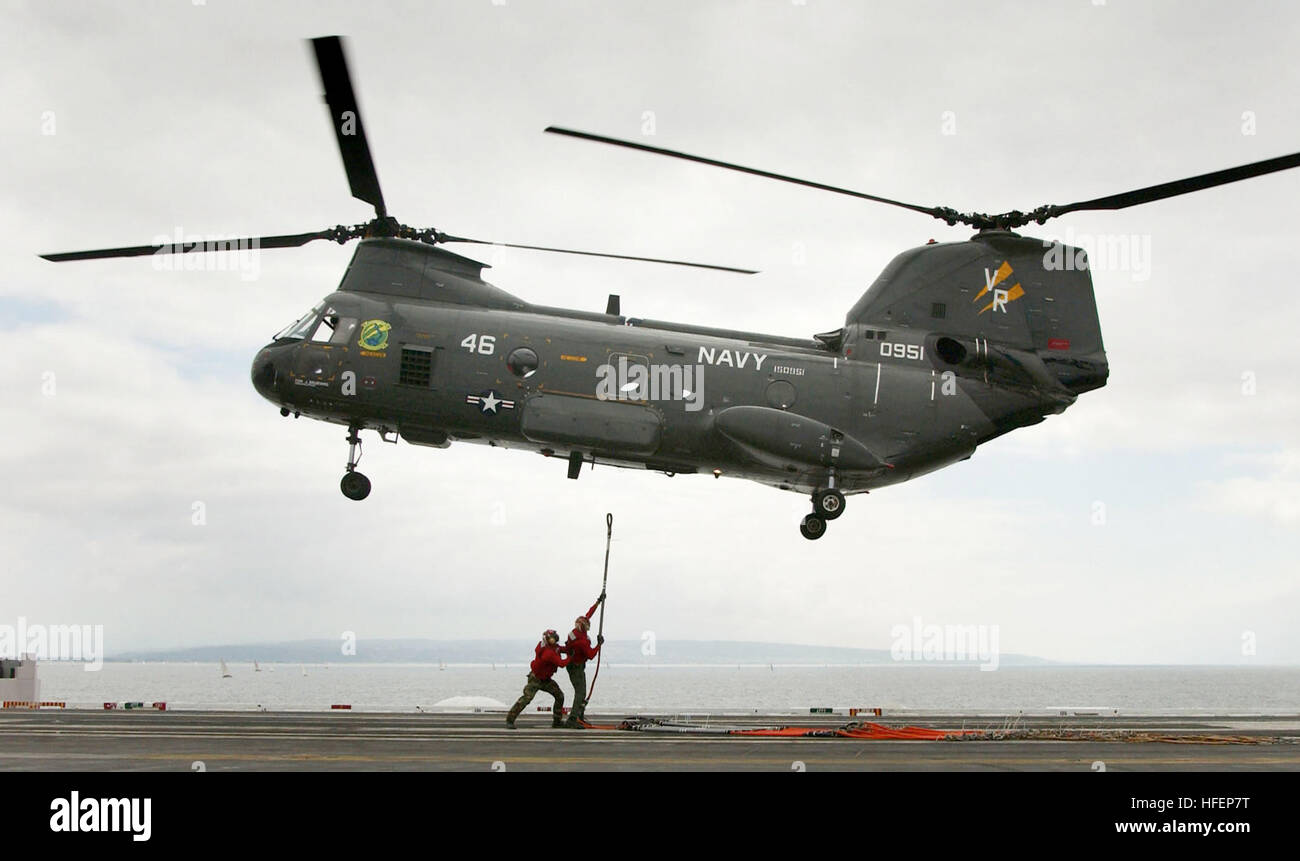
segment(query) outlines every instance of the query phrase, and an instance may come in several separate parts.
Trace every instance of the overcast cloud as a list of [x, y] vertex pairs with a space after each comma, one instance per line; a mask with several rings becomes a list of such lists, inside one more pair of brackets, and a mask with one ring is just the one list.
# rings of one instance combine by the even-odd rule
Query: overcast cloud
[[[616, 515], [607, 628], [617, 638], [745, 639], [888, 649], [891, 626], [912, 621], [999, 625], [1002, 650], [1080, 662], [1300, 662], [1300, 390], [1295, 377], [1298, 170], [1116, 213], [1078, 213], [1026, 234], [1149, 240], [1150, 270], [1094, 272], [1112, 378], [1065, 413], [982, 447], [969, 462], [853, 500], [823, 541], [806, 542], [795, 528], [808, 500], [748, 483], [599, 468], [568, 482], [563, 462], [460, 444], [445, 452], [367, 440], [363, 467], [376, 486], [364, 504], [345, 500], [336, 487], [347, 455], [343, 428], [281, 417], [251, 389], [247, 370], [257, 348], [336, 285], [353, 249], [321, 243], [260, 255], [255, 279], [230, 271], [159, 271], [149, 258], [52, 265], [37, 253], [149, 242], [162, 233], [291, 233], [366, 220], [367, 206], [350, 198], [304, 37], [347, 35], [354, 78], [389, 209], [406, 223], [482, 238], [729, 263], [764, 270], [751, 277], [484, 248], [489, 281], [532, 302], [600, 310], [615, 291], [629, 315], [803, 336], [833, 328], [892, 256], [929, 239], [961, 241], [971, 231], [887, 207], [540, 133], [548, 123], [633, 138], [653, 113], [653, 143], [929, 205], [995, 211], [1080, 200], [1300, 150], [1299, 11], [1281, 3], [713, 3], [523, 2], [273, 4], [6, 2], [0, 41], [0, 260], [2, 476], [0, 622], [104, 623], [108, 650], [322, 637], [525, 637], [564, 624], [599, 592], [606, 510]], [[194, 502], [204, 503], [207, 525], [191, 525]]]

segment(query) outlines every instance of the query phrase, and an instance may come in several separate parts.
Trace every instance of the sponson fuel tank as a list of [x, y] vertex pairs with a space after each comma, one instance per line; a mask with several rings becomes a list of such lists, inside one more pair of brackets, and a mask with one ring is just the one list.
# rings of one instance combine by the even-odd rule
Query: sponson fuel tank
[[522, 413], [521, 432], [528, 441], [565, 447], [574, 446], [616, 456], [651, 456], [659, 449], [663, 422], [657, 412], [644, 406], [620, 401], [607, 401], [556, 394], [535, 394], [526, 400]]
[[819, 421], [791, 412], [768, 407], [746, 405], [730, 407], [719, 412], [715, 418], [715, 427], [721, 434], [760, 461], [780, 467], [790, 464], [822, 466], [854, 471], [880, 469], [887, 465], [859, 441]]

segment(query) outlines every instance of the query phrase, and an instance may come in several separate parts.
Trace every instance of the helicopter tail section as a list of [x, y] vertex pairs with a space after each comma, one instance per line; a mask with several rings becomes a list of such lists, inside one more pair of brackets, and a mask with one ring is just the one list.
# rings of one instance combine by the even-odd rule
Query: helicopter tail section
[[1050, 242], [1043, 250], [1044, 267], [1041, 292], [1029, 297], [1024, 310], [1035, 352], [1061, 384], [1076, 395], [1102, 387], [1106, 384], [1109, 372], [1091, 275], [1085, 252], [1081, 249]]
[[846, 321], [850, 330], [856, 328], [864, 339], [893, 337], [889, 334], [908, 329], [925, 331], [927, 347], [940, 362], [959, 367], [1009, 350], [1037, 355], [1047, 379], [1076, 395], [1105, 385], [1108, 372], [1092, 281], [1083, 250], [1024, 237], [1005, 231], [985, 231], [967, 242], [927, 245], [899, 254], [851, 310]]

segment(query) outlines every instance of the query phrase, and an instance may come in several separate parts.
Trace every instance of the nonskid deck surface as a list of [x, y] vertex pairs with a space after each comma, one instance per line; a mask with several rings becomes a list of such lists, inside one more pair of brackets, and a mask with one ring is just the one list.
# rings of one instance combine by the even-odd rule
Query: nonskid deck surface
[[[904, 741], [814, 737], [793, 739], [709, 734], [551, 729], [549, 715], [523, 715], [514, 731], [506, 729], [501, 714], [431, 714], [344, 712], [303, 712], [22, 710], [0, 712], [0, 770], [118, 771], [123, 770], [573, 770], [1100, 770], [1300, 770], [1300, 716], [907, 715], [854, 718], [888, 725], [989, 731], [990, 737], [968, 741]], [[655, 720], [686, 727], [839, 727], [851, 720], [842, 715], [654, 715]], [[611, 726], [630, 716], [594, 714], [591, 721]]]

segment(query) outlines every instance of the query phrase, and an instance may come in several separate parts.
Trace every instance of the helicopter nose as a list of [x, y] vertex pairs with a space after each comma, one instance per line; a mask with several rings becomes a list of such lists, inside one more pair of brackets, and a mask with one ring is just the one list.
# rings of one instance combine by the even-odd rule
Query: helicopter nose
[[251, 373], [251, 380], [254, 387], [263, 397], [274, 403], [279, 403], [276, 387], [278, 373], [275, 360], [276, 351], [273, 345], [269, 345], [258, 352], [252, 364]]

